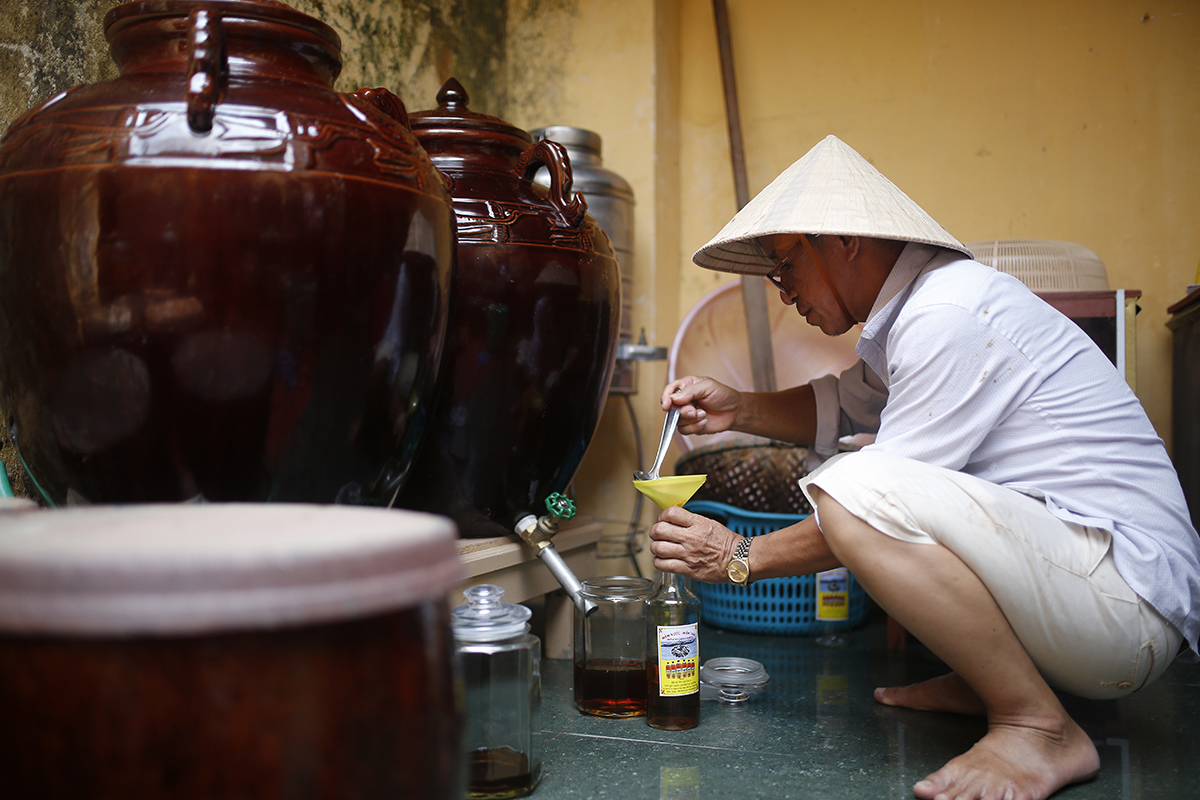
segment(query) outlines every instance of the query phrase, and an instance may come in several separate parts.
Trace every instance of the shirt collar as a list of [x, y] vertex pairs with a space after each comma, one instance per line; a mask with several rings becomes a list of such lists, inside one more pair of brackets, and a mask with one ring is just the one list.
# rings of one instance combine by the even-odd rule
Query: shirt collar
[[880, 291], [867, 318], [868, 326], [876, 316], [880, 314], [890, 302], [905, 289], [937, 254], [941, 248], [925, 244], [910, 242], [905, 246]]
[[963, 257], [959, 254], [934, 246], [918, 243], [908, 243], [902, 251], [880, 291], [867, 320], [864, 324], [856, 348], [857, 353], [885, 385], [890, 385], [885, 347], [888, 334], [907, 298], [909, 289], [915, 280], [935, 259], [944, 254], [947, 260]]

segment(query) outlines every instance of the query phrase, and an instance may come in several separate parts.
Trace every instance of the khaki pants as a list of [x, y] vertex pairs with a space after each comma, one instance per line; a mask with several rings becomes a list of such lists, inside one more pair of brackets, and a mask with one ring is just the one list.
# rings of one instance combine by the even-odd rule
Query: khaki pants
[[1049, 686], [1095, 700], [1121, 697], [1139, 689], [1158, 677], [1174, 658], [1183, 640], [1180, 632], [1130, 589], [1115, 567], [1109, 532], [1064, 522], [1053, 516], [1040, 501], [969, 475], [867, 449], [835, 457], [800, 482], [806, 494], [814, 484], [857, 517], [892, 538], [918, 545], [944, 545], [979, 575]]

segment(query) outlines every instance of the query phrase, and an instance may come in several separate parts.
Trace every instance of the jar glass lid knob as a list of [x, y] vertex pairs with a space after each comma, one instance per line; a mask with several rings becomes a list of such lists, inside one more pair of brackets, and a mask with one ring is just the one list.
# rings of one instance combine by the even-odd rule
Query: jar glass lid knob
[[498, 586], [490, 584], [482, 584], [466, 588], [463, 593], [467, 603], [452, 610], [454, 635], [460, 640], [479, 642], [503, 640], [523, 634], [527, 629], [527, 623], [532, 613], [530, 609], [524, 606], [503, 601], [504, 590]]

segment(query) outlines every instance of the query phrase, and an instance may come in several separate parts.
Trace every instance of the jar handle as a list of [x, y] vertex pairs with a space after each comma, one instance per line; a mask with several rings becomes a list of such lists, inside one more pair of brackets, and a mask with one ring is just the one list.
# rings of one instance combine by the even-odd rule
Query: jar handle
[[187, 113], [189, 126], [195, 133], [207, 133], [212, 129], [215, 108], [225, 87], [227, 76], [227, 70], [225, 33], [219, 18], [206, 9], [200, 7], [189, 14]]
[[566, 149], [562, 144], [548, 140], [541, 140], [524, 151], [518, 159], [517, 169], [521, 171], [523, 179], [531, 181], [536, 173], [539, 166], [545, 166], [549, 172], [551, 181], [549, 197], [551, 203], [559, 213], [562, 221], [566, 227], [578, 228], [586, 215], [586, 202], [581, 194], [571, 192], [573, 180], [572, 172]]
[[369, 105], [380, 111], [407, 129], [411, 129], [405, 105], [401, 99], [384, 87], [375, 88], [361, 88], [349, 95], [349, 97], [361, 104]]

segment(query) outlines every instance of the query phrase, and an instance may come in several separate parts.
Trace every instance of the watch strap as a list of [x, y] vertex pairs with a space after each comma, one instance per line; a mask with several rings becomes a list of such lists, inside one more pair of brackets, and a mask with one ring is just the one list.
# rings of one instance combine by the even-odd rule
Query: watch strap
[[751, 537], [742, 536], [727, 567], [727, 573], [731, 582], [736, 586], [746, 587], [749, 583], [750, 573], [748, 558], [751, 542]]
[[738, 559], [747, 559], [750, 550], [751, 538], [743, 535], [735, 550], [733, 558]]

